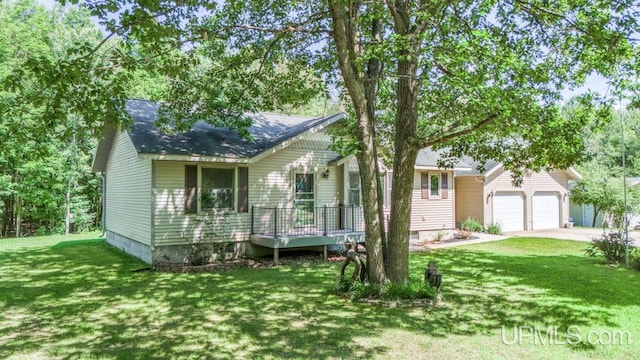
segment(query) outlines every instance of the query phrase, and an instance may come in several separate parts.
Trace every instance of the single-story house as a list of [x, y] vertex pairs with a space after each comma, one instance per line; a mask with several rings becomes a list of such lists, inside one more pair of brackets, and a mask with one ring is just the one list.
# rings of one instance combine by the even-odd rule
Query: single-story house
[[[329, 149], [331, 138], [327, 131], [344, 116], [340, 114], [315, 119], [266, 113], [252, 114], [251, 140], [240, 138], [236, 132], [199, 122], [189, 131], [169, 134], [163, 133], [153, 124], [157, 117], [158, 104], [143, 100], [127, 101], [127, 110], [135, 122], [128, 131], [106, 130], [98, 145], [92, 170], [103, 174], [104, 226], [108, 243], [150, 263], [158, 261], [181, 262], [193, 244], [224, 243], [228, 256], [261, 254], [272, 249], [277, 260], [280, 249], [307, 247], [321, 248], [326, 252], [327, 246], [343, 244], [346, 239], [364, 242], [364, 228], [358, 163], [353, 155], [343, 157]], [[424, 148], [418, 154], [415, 165], [410, 231], [412, 237], [424, 239], [439, 231], [456, 229], [456, 189], [453, 171], [470, 171], [471, 167], [460, 161], [453, 169], [444, 169], [438, 166], [439, 153]], [[392, 173], [381, 166], [385, 213], [389, 217]]]
[[276, 262], [280, 249], [299, 247], [313, 247], [326, 250], [327, 245], [342, 244], [345, 240], [364, 241], [364, 224], [359, 199], [358, 167], [354, 159], [337, 163], [338, 153], [328, 149], [332, 137], [326, 132], [342, 118], [342, 114], [313, 118], [264, 113], [250, 114], [254, 122], [249, 129], [252, 140], [242, 139], [236, 132], [199, 122], [189, 131], [170, 134], [162, 133], [154, 124], [157, 117], [158, 104], [143, 100], [129, 100], [125, 107], [135, 122], [128, 131], [106, 130], [98, 145], [93, 164], [93, 171], [104, 174], [104, 226], [107, 242], [149, 263], [158, 261], [183, 262], [186, 253], [194, 244], [224, 242], [227, 256], [273, 251]]
[[569, 220], [569, 201], [568, 196], [570, 180], [577, 180], [582, 177], [574, 169], [527, 172], [520, 187], [515, 187], [512, 182], [511, 172], [506, 170], [502, 163], [491, 161], [487, 162], [482, 172], [478, 170], [479, 163], [469, 159], [462, 159], [472, 165], [472, 170], [462, 171], [455, 171], [455, 184], [457, 189], [456, 208], [456, 220], [459, 225], [470, 217], [487, 226], [491, 224], [499, 224], [504, 232], [547, 229], [565, 227]]
[[[594, 226], [594, 221], [595, 210], [592, 204], [585, 204], [579, 205], [574, 203], [570, 197], [570, 215], [575, 225], [587, 227], [591, 227]], [[607, 226], [611, 226], [605, 222], [606, 214], [600, 211], [595, 222], [595, 227], [603, 227], [603, 223]], [[629, 227], [632, 228], [640, 223], [640, 214], [632, 214], [630, 217]], [[640, 177], [629, 177], [627, 180], [627, 186], [632, 187], [640, 185]]]

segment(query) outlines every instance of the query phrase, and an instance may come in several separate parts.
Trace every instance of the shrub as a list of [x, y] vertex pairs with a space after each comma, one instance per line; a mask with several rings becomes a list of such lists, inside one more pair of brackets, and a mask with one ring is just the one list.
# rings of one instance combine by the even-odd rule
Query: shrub
[[640, 272], [640, 249], [636, 248], [634, 248], [630, 253], [630, 267], [635, 270]]
[[490, 234], [498, 235], [502, 234], [502, 230], [501, 225], [500, 223], [490, 223], [487, 228], [487, 232]]
[[401, 284], [389, 283], [380, 296], [380, 298], [384, 300], [394, 300], [407, 299], [411, 300], [416, 299], [431, 299], [435, 298], [435, 291], [427, 284], [422, 281], [410, 281], [409, 283]]
[[380, 286], [374, 284], [370, 284], [359, 281], [354, 281], [351, 285], [349, 291], [347, 292], [348, 298], [352, 301], [357, 301], [361, 299], [368, 298], [375, 298], [379, 296], [381, 291]]
[[440, 230], [434, 235], [433, 239], [434, 241], [438, 241], [438, 242], [443, 240], [446, 234], [444, 231]]
[[353, 301], [369, 298], [378, 298], [384, 300], [394, 300], [405, 299], [409, 300], [418, 299], [435, 299], [435, 290], [422, 281], [411, 281], [405, 284], [399, 284], [389, 283], [383, 290], [380, 286], [359, 281], [352, 281], [343, 279], [337, 281], [335, 287], [335, 292], [340, 295], [345, 297]]
[[626, 247], [624, 232], [622, 231], [612, 231], [607, 233], [603, 233], [600, 238], [594, 238], [590, 243], [585, 251], [586, 254], [590, 256], [602, 255], [607, 263], [619, 263], [625, 261]]
[[462, 229], [467, 229], [472, 232], [480, 232], [484, 231], [484, 225], [480, 223], [480, 222], [470, 217], [468, 217], [462, 224]]

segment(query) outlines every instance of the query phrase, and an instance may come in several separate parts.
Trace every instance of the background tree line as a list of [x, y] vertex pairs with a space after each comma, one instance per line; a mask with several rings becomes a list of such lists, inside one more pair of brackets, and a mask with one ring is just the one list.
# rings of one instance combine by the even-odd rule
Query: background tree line
[[[640, 214], [640, 186], [637, 186], [640, 181], [640, 110], [618, 110], [613, 115], [612, 121], [606, 125], [602, 131], [589, 131], [585, 133], [585, 159], [574, 166], [583, 177], [570, 192], [571, 200], [577, 204], [592, 205], [594, 213], [591, 226], [596, 226], [599, 215], [604, 218], [603, 225], [623, 227], [625, 212], [629, 223], [633, 214]], [[627, 181], [626, 198], [626, 207], [623, 184], [623, 180], [626, 176]], [[623, 171], [623, 152], [625, 156]], [[623, 125], [624, 127], [624, 147], [623, 142]], [[632, 227], [636, 224], [627, 224]]]

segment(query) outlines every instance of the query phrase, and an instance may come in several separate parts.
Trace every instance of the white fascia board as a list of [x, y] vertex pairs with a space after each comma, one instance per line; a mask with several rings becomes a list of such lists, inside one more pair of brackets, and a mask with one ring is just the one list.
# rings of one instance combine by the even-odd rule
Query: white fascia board
[[570, 177], [574, 180], [582, 180], [582, 176], [572, 167], [570, 167], [564, 171], [571, 176]]
[[250, 163], [250, 159], [246, 158], [234, 158], [216, 157], [208, 156], [190, 155], [164, 154], [151, 154], [141, 153], [137, 156], [142, 159], [146, 159], [168, 161], [195, 162], [220, 163], [231, 163], [246, 164]]

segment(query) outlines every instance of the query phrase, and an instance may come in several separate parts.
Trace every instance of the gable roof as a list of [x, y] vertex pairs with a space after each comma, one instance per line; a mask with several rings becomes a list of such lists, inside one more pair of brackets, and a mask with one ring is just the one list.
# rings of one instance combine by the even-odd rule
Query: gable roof
[[[442, 167], [438, 166], [438, 160], [442, 159], [443, 150], [434, 150], [431, 148], [424, 148], [419, 151], [416, 158], [415, 165], [415, 169], [441, 169]], [[454, 165], [453, 170], [458, 171], [467, 171], [471, 169], [471, 166], [462, 159], [454, 158], [445, 158], [441, 160], [443, 160], [446, 162], [450, 162]]]
[[[252, 118], [252, 124], [248, 130], [253, 140], [242, 139], [236, 131], [223, 128], [218, 128], [201, 121], [197, 122], [190, 130], [182, 132], [169, 134], [164, 133], [155, 126], [159, 105], [155, 102], [144, 100], [128, 100], [125, 108], [132, 118], [134, 122], [128, 132], [134, 147], [139, 154], [152, 157], [179, 159], [183, 160], [208, 157], [238, 161], [242, 159], [246, 162], [270, 150], [276, 151], [300, 136], [320, 130], [343, 118], [345, 114], [338, 114], [317, 118], [284, 115], [269, 113], [258, 113], [244, 114]], [[104, 171], [113, 139], [109, 139], [109, 135], [114, 136], [108, 129], [99, 144], [94, 161], [94, 171]]]
[[[477, 170], [481, 163], [470, 157], [466, 156], [461, 158], [470, 164], [471, 164], [471, 171], [456, 171], [454, 176], [489, 176], [500, 169], [504, 169], [503, 163], [493, 160], [489, 160], [485, 163], [484, 167], [484, 171]], [[562, 170], [569, 175], [570, 179], [575, 180], [579, 180], [583, 178], [574, 168], [570, 167], [567, 169]]]

